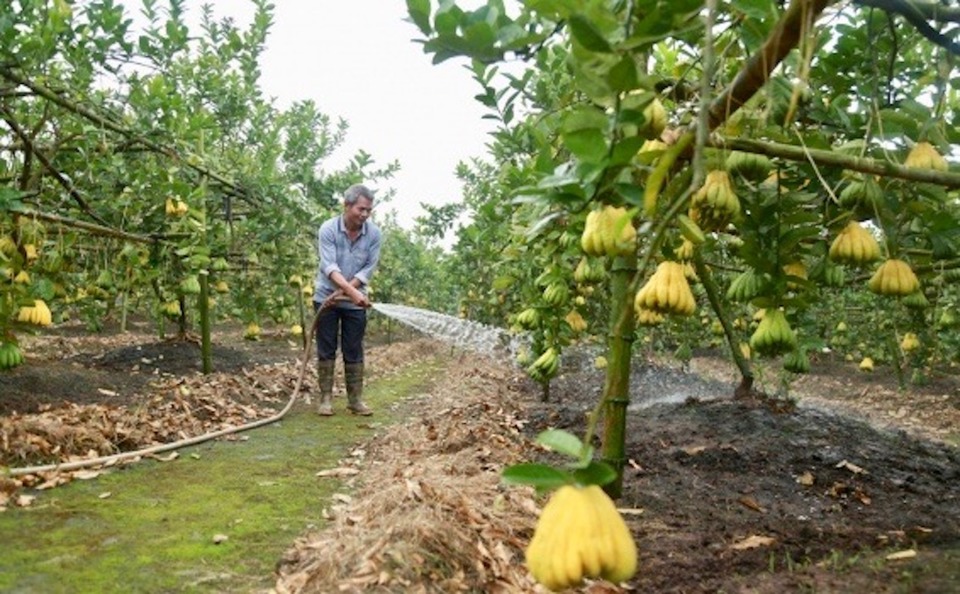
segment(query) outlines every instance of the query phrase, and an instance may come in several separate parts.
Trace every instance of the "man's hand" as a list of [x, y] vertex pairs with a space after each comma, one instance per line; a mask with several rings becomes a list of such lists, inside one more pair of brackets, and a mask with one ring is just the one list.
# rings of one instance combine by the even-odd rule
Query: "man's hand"
[[365, 308], [368, 308], [372, 305], [367, 297], [361, 292], [356, 288], [351, 285], [347, 295], [355, 305]]

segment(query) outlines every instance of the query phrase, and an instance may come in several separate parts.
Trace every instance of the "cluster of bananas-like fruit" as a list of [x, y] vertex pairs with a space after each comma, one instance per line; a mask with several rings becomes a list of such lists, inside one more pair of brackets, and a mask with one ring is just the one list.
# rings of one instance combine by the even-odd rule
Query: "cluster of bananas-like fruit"
[[521, 328], [530, 329], [536, 327], [540, 319], [539, 312], [534, 308], [527, 308], [516, 315], [515, 321]]
[[637, 563], [637, 548], [629, 530], [612, 501], [598, 485], [590, 485], [585, 487], [565, 485], [554, 493], [542, 511], [533, 536], [526, 550], [526, 561], [528, 568], [535, 579], [550, 590], [557, 591], [576, 586], [586, 577], [601, 578], [617, 583], [627, 580], [635, 574]]
[[608, 206], [590, 212], [587, 217], [585, 226], [581, 239], [581, 247], [586, 254], [596, 256], [616, 256], [629, 254], [635, 250], [636, 236], [636, 231], [625, 208]]
[[176, 318], [182, 316], [182, 311], [181, 306], [179, 300], [172, 300], [162, 304], [161, 309], [162, 313], [172, 318]]
[[24, 306], [20, 308], [17, 321], [42, 326], [48, 326], [52, 324], [52, 312], [44, 301], [36, 299], [33, 306]]
[[786, 354], [783, 360], [783, 368], [791, 373], [802, 374], [809, 373], [811, 366], [809, 359], [805, 351], [801, 349], [797, 349]]
[[903, 337], [900, 343], [900, 347], [904, 353], [909, 353], [920, 347], [920, 342], [916, 334], [912, 332], [906, 332]]
[[875, 214], [878, 202], [882, 199], [882, 189], [873, 177], [853, 177], [842, 191], [839, 198], [841, 206], [851, 210], [862, 218], [869, 218]]
[[691, 315], [695, 310], [695, 300], [686, 277], [683, 264], [672, 261], [665, 261], [660, 264], [655, 272], [643, 287], [637, 292], [634, 303], [638, 318], [642, 309], [664, 314]]
[[776, 309], [767, 309], [750, 339], [749, 346], [755, 351], [764, 355], [774, 355], [795, 350], [797, 346], [797, 337], [789, 324], [783, 311]]
[[878, 243], [871, 233], [862, 227], [858, 221], [851, 220], [832, 242], [829, 251], [830, 258], [835, 261], [853, 264], [864, 264], [880, 258], [880, 248]]
[[549, 379], [556, 375], [559, 368], [560, 357], [558, 352], [555, 348], [550, 347], [541, 354], [527, 369], [529, 375], [535, 380], [544, 380]]
[[763, 292], [763, 277], [759, 275], [752, 269], [748, 269], [733, 279], [726, 293], [727, 300], [738, 302], [748, 302], [758, 296]]
[[165, 212], [168, 216], [177, 217], [182, 216], [188, 212], [189, 208], [186, 202], [176, 197], [168, 197], [165, 202]]
[[24, 357], [17, 344], [10, 342], [0, 342], [0, 370], [11, 369], [20, 365], [24, 362]]
[[904, 162], [906, 167], [931, 169], [941, 171], [948, 171], [948, 163], [929, 142], [923, 141], [917, 143], [908, 154]]
[[218, 280], [214, 286], [214, 290], [218, 293], [228, 293], [230, 289], [228, 283], [223, 280]]
[[716, 231], [724, 229], [727, 225], [739, 215], [741, 207], [727, 172], [719, 169], [708, 172], [704, 183], [692, 198], [688, 213], [690, 219], [703, 229], [709, 231]]
[[200, 294], [201, 290], [199, 279], [196, 275], [189, 275], [180, 282], [180, 289], [183, 294], [188, 295], [196, 295]]
[[767, 156], [739, 151], [731, 151], [725, 162], [725, 167], [727, 171], [733, 174], [738, 174], [749, 179], [759, 181], [765, 180], [772, 168], [772, 162]]
[[890, 259], [881, 264], [868, 282], [869, 289], [875, 293], [890, 296], [905, 296], [910, 295], [918, 291], [920, 287], [918, 278], [907, 263], [898, 259]]
[[569, 290], [565, 282], [555, 281], [547, 285], [543, 291], [542, 296], [545, 302], [550, 305], [556, 307], [566, 304], [569, 298]]
[[580, 283], [593, 283], [601, 281], [605, 278], [606, 274], [602, 261], [598, 260], [592, 261], [586, 257], [582, 257], [574, 271], [573, 277], [575, 282]]

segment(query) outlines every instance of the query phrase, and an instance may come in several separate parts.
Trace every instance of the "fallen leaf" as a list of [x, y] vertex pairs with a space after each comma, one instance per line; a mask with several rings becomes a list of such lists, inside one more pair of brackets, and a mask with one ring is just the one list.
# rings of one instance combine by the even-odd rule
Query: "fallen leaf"
[[72, 475], [75, 479], [82, 480], [88, 480], [93, 479], [101, 475], [103, 472], [96, 470], [77, 470]]
[[774, 545], [776, 539], [772, 537], [756, 535], [752, 535], [734, 544], [729, 547], [734, 550], [745, 550]]
[[101, 394], [108, 396], [116, 396], [119, 394], [116, 392], [111, 390], [100, 388], [96, 390]]
[[100, 499], [104, 499], [108, 498], [112, 496], [112, 492], [104, 492], [98, 495], [99, 500]]
[[815, 477], [811, 472], [807, 471], [797, 477], [796, 482], [803, 486], [810, 486], [814, 485], [815, 481]]
[[861, 467], [850, 462], [846, 460], [843, 460], [837, 464], [835, 468], [844, 468], [855, 474], [867, 474], [867, 471]]
[[178, 458], [180, 454], [177, 452], [172, 452], [166, 456], [156, 455], [148, 455], [148, 457], [161, 462], [167, 462], [172, 461]]
[[617, 511], [622, 515], [640, 515], [644, 513], [644, 508], [617, 508]]
[[212, 539], [214, 544], [220, 544], [228, 540], [230, 538], [226, 535], [222, 534], [215, 534]]
[[344, 504], [348, 504], [352, 502], [352, 497], [345, 494], [337, 493], [332, 496], [333, 500]]
[[766, 510], [751, 496], [743, 496], [738, 499], [739, 503], [752, 510], [761, 513], [765, 513]]
[[696, 455], [706, 450], [708, 446], [687, 446], [680, 449], [688, 455], [692, 456]]
[[891, 561], [903, 560], [915, 558], [917, 555], [917, 551], [914, 549], [910, 549], [906, 550], [900, 551], [886, 555], [886, 560]]
[[15, 503], [18, 507], [28, 507], [32, 505], [36, 498], [36, 496], [22, 494], [17, 496]]

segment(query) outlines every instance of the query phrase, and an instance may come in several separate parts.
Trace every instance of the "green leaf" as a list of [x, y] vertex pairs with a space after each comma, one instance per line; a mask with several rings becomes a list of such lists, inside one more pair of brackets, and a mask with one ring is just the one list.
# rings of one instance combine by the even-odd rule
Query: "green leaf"
[[585, 129], [563, 134], [564, 145], [575, 155], [582, 160], [589, 162], [599, 162], [606, 155], [607, 151], [606, 137], [600, 130], [594, 129]]
[[607, 82], [613, 91], [626, 92], [638, 88], [639, 84], [639, 80], [635, 61], [633, 56], [629, 54], [625, 56], [611, 68], [607, 74]]
[[520, 485], [531, 485], [540, 490], [554, 489], [572, 482], [572, 478], [570, 474], [542, 464], [532, 463], [522, 463], [505, 468], [500, 475], [505, 484]]
[[593, 23], [581, 14], [576, 14], [571, 16], [568, 22], [572, 36], [581, 46], [590, 51], [604, 53], [610, 53], [613, 51], [611, 46], [599, 30], [595, 27]]
[[557, 429], [552, 429], [540, 433], [537, 437], [536, 442], [553, 451], [567, 455], [580, 460], [584, 446], [580, 438], [569, 432]]
[[612, 466], [605, 462], [599, 461], [592, 461], [586, 467], [575, 470], [573, 475], [577, 482], [584, 485], [596, 484], [601, 486], [609, 483], [616, 479], [617, 475], [616, 471]]
[[430, 23], [430, 0], [407, 0], [407, 9], [411, 20], [420, 30], [425, 35], [430, 35], [432, 31]]

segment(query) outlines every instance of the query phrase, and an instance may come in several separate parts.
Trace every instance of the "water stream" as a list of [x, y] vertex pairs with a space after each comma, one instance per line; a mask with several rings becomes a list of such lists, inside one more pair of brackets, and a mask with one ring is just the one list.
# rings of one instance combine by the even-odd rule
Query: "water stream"
[[382, 314], [448, 344], [498, 358], [508, 358], [513, 361], [525, 341], [521, 336], [514, 335], [503, 329], [487, 325], [474, 321], [462, 319], [449, 315], [404, 305], [385, 303], [374, 303], [373, 308]]

